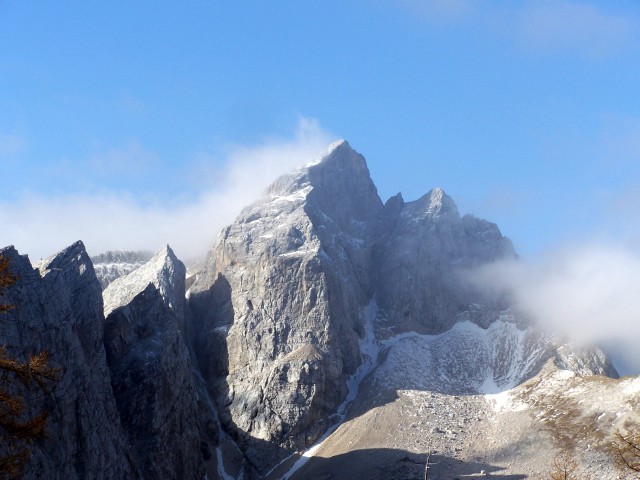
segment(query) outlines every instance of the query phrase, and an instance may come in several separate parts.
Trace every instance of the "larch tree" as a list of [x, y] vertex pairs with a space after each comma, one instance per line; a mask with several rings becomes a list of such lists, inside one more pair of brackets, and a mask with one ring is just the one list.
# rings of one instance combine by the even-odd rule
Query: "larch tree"
[[570, 458], [569, 454], [565, 453], [554, 458], [551, 471], [549, 474], [550, 480], [577, 480], [578, 477], [574, 473], [577, 468], [577, 463]]

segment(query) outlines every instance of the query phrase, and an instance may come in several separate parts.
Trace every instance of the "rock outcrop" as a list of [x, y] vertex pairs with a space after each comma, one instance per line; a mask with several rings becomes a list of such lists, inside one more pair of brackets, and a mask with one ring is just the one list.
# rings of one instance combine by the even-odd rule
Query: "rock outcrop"
[[136, 478], [136, 470], [129, 457], [127, 444], [113, 394], [103, 341], [104, 321], [102, 306], [101, 288], [83, 244], [78, 242], [56, 255], [41, 262], [34, 269], [26, 256], [22, 256], [12, 247], [1, 250], [2, 255], [9, 259], [11, 271], [19, 281], [8, 289], [5, 301], [16, 307], [2, 317], [0, 325], [0, 344], [6, 345], [11, 355], [23, 360], [34, 353], [45, 351], [49, 352], [51, 365], [61, 369], [60, 380], [49, 387], [49, 393], [44, 396], [35, 394], [27, 403], [32, 409], [27, 415], [42, 411], [50, 412], [46, 430], [51, 440], [37, 441], [32, 447], [32, 456], [26, 467], [24, 478], [81, 479], [109, 479]]
[[[337, 142], [323, 159], [278, 179], [260, 200], [244, 210], [235, 222], [223, 231], [202, 273], [190, 290], [190, 303], [198, 331], [213, 332], [195, 348], [211, 392], [220, 408], [222, 424], [234, 437], [258, 472], [263, 473], [279, 459], [312, 444], [329, 426], [327, 418], [347, 397], [347, 384], [362, 362], [360, 344], [365, 336], [365, 307], [372, 301], [378, 301], [378, 318], [374, 325], [380, 336], [405, 332], [440, 333], [453, 326], [462, 312], [468, 312], [473, 296], [456, 271], [514, 254], [510, 242], [502, 236], [495, 225], [469, 216], [461, 218], [452, 200], [438, 188], [415, 202], [405, 203], [399, 195], [383, 205], [372, 182], [364, 159], [345, 142]], [[488, 324], [497, 318], [501, 310], [493, 305], [470, 320]]]
[[224, 230], [203, 272], [190, 290], [190, 302], [198, 332], [210, 332], [212, 338], [195, 345], [212, 394], [220, 408], [221, 420], [246, 452], [250, 462], [261, 472], [279, 459], [314, 442], [327, 426], [326, 419], [346, 397], [346, 379], [361, 363], [357, 340], [363, 333], [363, 307], [373, 291], [368, 274], [377, 216], [382, 206], [368, 172], [364, 158], [343, 142], [333, 146], [330, 154], [321, 161], [278, 179], [262, 199], [244, 210], [234, 224]]
[[9, 288], [2, 302], [15, 305], [1, 320], [0, 341], [12, 356], [22, 359], [41, 351], [49, 352], [51, 366], [62, 369], [59, 381], [52, 383], [47, 394], [28, 398], [27, 418], [42, 411], [49, 412], [47, 432], [49, 439], [34, 443], [24, 478], [96, 479], [205, 478], [205, 467], [201, 438], [206, 438], [205, 421], [216, 413], [200, 411], [192, 363], [182, 330], [185, 323], [185, 267], [166, 246], [147, 263], [130, 274], [115, 281], [103, 292], [83, 245], [79, 242], [32, 267], [27, 257], [19, 255], [13, 248], [2, 249], [1, 254], [9, 259], [11, 271], [19, 280]]
[[461, 272], [498, 259], [516, 258], [511, 242], [501, 234], [496, 225], [469, 215], [461, 217], [452, 199], [441, 189], [434, 189], [416, 201], [405, 203], [400, 195], [392, 198], [385, 206], [383, 229], [380, 239], [377, 243], [374, 256], [379, 335], [384, 337], [408, 331], [430, 334], [445, 332], [460, 320], [458, 316], [463, 312], [473, 312], [473, 320], [486, 326], [497, 318], [507, 305], [487, 305], [484, 309], [470, 308], [472, 304], [480, 305], [484, 301], [460, 278]]
[[129, 453], [142, 473], [142, 478], [180, 479], [185, 478], [202, 479], [205, 474], [203, 457], [200, 448], [200, 424], [194, 375], [188, 350], [183, 335], [185, 316], [185, 268], [168, 246], [161, 250], [148, 262], [131, 273], [115, 280], [103, 292], [106, 321], [104, 340], [107, 360], [111, 373], [113, 389], [121, 422], [128, 436]]

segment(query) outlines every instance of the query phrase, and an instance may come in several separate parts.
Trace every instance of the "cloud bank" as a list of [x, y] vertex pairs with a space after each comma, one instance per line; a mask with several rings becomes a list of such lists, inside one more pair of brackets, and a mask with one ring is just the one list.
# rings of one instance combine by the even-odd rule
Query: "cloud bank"
[[[217, 168], [215, 178], [194, 198], [169, 205], [158, 201], [149, 202], [137, 197], [135, 192], [105, 191], [100, 193], [82, 194], [69, 193], [47, 196], [34, 193], [24, 195], [15, 202], [0, 202], [0, 244], [4, 246], [12, 244], [22, 253], [27, 253], [33, 261], [55, 253], [79, 239], [83, 240], [90, 254], [97, 254], [110, 249], [156, 250], [167, 242], [173, 247], [179, 257], [185, 259], [205, 254], [213, 244], [220, 230], [232, 221], [242, 208], [257, 199], [268, 185], [278, 176], [321, 156], [334, 138], [313, 120], [301, 119], [296, 130], [290, 138], [270, 138], [255, 146], [234, 146], [227, 148], [222, 168]], [[121, 168], [124, 157], [116, 152], [110, 152], [100, 159], [101, 165], [113, 156], [116, 168]], [[206, 155], [200, 155], [199, 163], [220, 161]], [[133, 144], [133, 150], [140, 150], [139, 146]]]
[[546, 330], [566, 336], [570, 341], [585, 345], [598, 344], [613, 354], [622, 373], [640, 372], [640, 349], [637, 344], [640, 337], [640, 252], [630, 247], [599, 243], [572, 248], [563, 248], [547, 255], [535, 262], [515, 261], [498, 262], [484, 267], [472, 274], [474, 283], [509, 296], [523, 313], [530, 317]]

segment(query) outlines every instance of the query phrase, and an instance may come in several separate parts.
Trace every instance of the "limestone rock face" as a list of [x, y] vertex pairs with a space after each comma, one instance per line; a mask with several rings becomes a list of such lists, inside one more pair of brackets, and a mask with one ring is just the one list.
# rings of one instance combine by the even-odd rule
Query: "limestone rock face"
[[292, 451], [310, 445], [326, 428], [325, 418], [346, 398], [346, 377], [355, 372], [361, 361], [358, 343], [364, 327], [363, 309], [372, 293], [371, 270], [371, 253], [378, 215], [382, 206], [363, 157], [351, 149], [345, 141], [332, 146], [329, 154], [320, 161], [278, 179], [260, 200], [244, 210], [234, 224], [224, 230], [217, 245], [211, 253], [204, 271], [190, 290], [190, 302], [199, 332], [208, 332], [214, 338], [196, 348], [203, 372], [218, 372], [221, 377], [208, 376], [211, 391], [221, 409], [221, 420], [247, 452], [248, 458], [260, 471]]
[[589, 348], [576, 346], [571, 344], [563, 344], [558, 347], [556, 351], [555, 365], [560, 369], [573, 372], [578, 375], [583, 376], [601, 375], [611, 378], [618, 378], [619, 374], [613, 365], [610, 360], [600, 348], [594, 347]]
[[[434, 189], [416, 201], [404, 203], [401, 197], [395, 197], [385, 205], [384, 230], [376, 247], [375, 256], [376, 297], [378, 306], [378, 327], [383, 337], [407, 331], [431, 334], [444, 332], [459, 320], [458, 315], [469, 310], [476, 294], [465, 286], [460, 274], [466, 269], [499, 259], [514, 258], [515, 254], [510, 241], [502, 236], [496, 225], [469, 215], [461, 217], [452, 199], [440, 189]], [[496, 306], [488, 312], [476, 311], [477, 315], [472, 319], [485, 327], [499, 315], [501, 308]]]
[[18, 279], [17, 283], [9, 288], [4, 302], [16, 305], [2, 319], [0, 326], [0, 344], [6, 344], [11, 355], [21, 359], [44, 350], [49, 352], [51, 365], [62, 369], [59, 381], [50, 387], [50, 392], [44, 396], [34, 391], [27, 403], [37, 412], [45, 410], [51, 413], [46, 427], [50, 439], [35, 443], [32, 448], [33, 455], [27, 466], [24, 478], [81, 479], [110, 479], [137, 478], [137, 472], [128, 455], [128, 449], [113, 393], [103, 344], [104, 318], [102, 310], [101, 288], [83, 244], [78, 242], [58, 254], [39, 263], [35, 270], [26, 256], [22, 256], [12, 247], [1, 250], [2, 255], [9, 258], [11, 271]]
[[200, 448], [200, 424], [195, 383], [190, 357], [182, 332], [185, 316], [185, 268], [169, 247], [165, 247], [148, 262], [133, 272], [112, 282], [103, 292], [106, 320], [104, 340], [114, 393], [121, 422], [128, 436], [130, 454], [145, 478], [181, 479], [186, 478], [205, 478], [204, 463]]
[[[323, 159], [276, 180], [261, 199], [245, 209], [234, 223], [225, 229], [189, 294], [195, 324], [194, 331], [210, 333], [194, 340], [200, 367], [219, 406], [223, 427], [232, 434], [260, 474], [282, 457], [312, 444], [328, 427], [327, 417], [346, 399], [348, 382], [363, 362], [360, 345], [365, 336], [365, 308], [373, 299], [379, 305], [376, 329], [379, 335], [407, 332], [439, 333], [453, 326], [462, 312], [468, 312], [473, 297], [455, 273], [460, 269], [514, 254], [510, 243], [493, 224], [470, 217], [460, 217], [453, 201], [438, 188], [415, 202], [405, 203], [399, 195], [383, 206], [372, 183], [364, 158], [344, 142], [337, 142]], [[487, 323], [497, 318], [500, 309], [492, 308], [470, 319], [479, 323], [485, 315]]]

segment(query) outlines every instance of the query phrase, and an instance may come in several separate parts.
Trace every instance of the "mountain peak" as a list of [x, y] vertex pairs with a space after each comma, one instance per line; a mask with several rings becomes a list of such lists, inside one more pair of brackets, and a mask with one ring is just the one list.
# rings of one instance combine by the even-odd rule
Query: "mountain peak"
[[438, 214], [444, 209], [449, 211], [453, 210], [458, 211], [452, 198], [448, 196], [442, 188], [437, 187], [428, 192], [427, 196], [429, 201], [428, 206], [428, 212], [432, 214]]
[[[342, 139], [329, 145], [322, 156], [300, 168], [295, 172], [300, 173], [305, 173], [312, 169], [323, 168], [336, 169], [340, 170], [345, 168], [347, 164], [354, 164], [363, 165], [366, 169], [366, 161], [363, 156], [353, 149], [346, 140]], [[366, 172], [368, 176], [368, 168]]]
[[90, 283], [96, 283], [92, 287], [100, 287], [95, 274], [91, 260], [82, 241], [76, 241], [76, 242], [57, 253], [47, 258], [33, 264], [33, 266], [39, 273], [42, 278], [55, 272], [76, 272], [79, 278], [83, 278]]
[[335, 150], [342, 148], [346, 148], [347, 149], [352, 150], [347, 140], [343, 139], [340, 139], [336, 141], [329, 145], [327, 154], [330, 154]]
[[403, 211], [403, 215], [411, 217], [417, 220], [425, 218], [436, 218], [442, 215], [453, 215], [459, 218], [459, 213], [456, 205], [453, 199], [444, 192], [443, 188], [434, 188], [417, 200], [406, 203]]
[[[358, 197], [358, 201], [363, 202], [367, 205], [373, 205], [374, 210], [381, 203], [374, 186], [364, 157], [353, 149], [346, 140], [341, 140], [329, 145], [326, 154], [316, 161], [308, 164], [278, 178], [269, 186], [264, 197], [245, 209], [241, 215], [253, 220], [259, 214], [255, 211], [263, 208], [265, 204], [270, 204], [270, 209], [279, 211], [283, 209], [288, 211], [295, 206], [299, 206], [310, 198], [331, 197], [333, 201], [343, 200], [348, 203], [351, 197]], [[277, 208], [273, 209], [275, 203]]]
[[186, 270], [183, 264], [177, 258], [169, 245], [165, 245], [146, 263], [130, 273], [117, 279], [110, 283], [103, 293], [105, 317], [118, 307], [129, 304], [133, 298], [145, 289], [149, 284], [153, 284], [159, 291], [169, 306], [175, 305], [182, 302], [174, 293], [180, 283], [184, 281]]
[[60, 251], [33, 265], [40, 270], [42, 275], [47, 270], [59, 268], [59, 264], [66, 263], [69, 259], [76, 258], [79, 260], [89, 259], [84, 245], [82, 241], [76, 241], [76, 242]]

